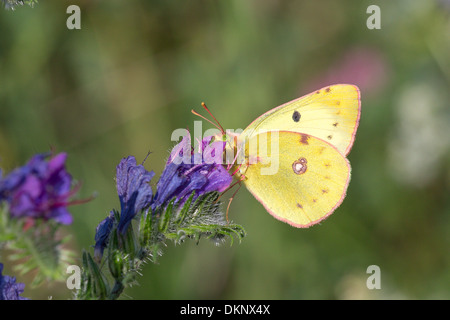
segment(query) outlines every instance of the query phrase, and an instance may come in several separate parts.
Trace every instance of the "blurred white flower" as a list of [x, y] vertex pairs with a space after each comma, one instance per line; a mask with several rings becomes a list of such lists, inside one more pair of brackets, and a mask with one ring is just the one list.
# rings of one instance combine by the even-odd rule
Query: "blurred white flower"
[[450, 150], [450, 122], [448, 101], [442, 98], [442, 93], [435, 87], [427, 83], [423, 83], [406, 87], [400, 94], [396, 105], [397, 117], [388, 148], [388, 164], [395, 178], [400, 182], [417, 187], [427, 186], [439, 173], [447, 154]]

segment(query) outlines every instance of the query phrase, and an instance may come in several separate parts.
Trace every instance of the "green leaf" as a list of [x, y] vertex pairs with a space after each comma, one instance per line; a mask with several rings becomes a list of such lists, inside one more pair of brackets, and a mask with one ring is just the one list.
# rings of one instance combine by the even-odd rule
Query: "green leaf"
[[160, 219], [159, 227], [159, 231], [163, 233], [166, 232], [167, 228], [168, 228], [169, 222], [172, 216], [172, 213], [174, 205], [176, 198], [173, 198], [169, 203], [163, 213]]
[[72, 259], [73, 255], [71, 251], [63, 248], [62, 244], [69, 242], [70, 236], [67, 236], [62, 239], [57, 235], [60, 225], [51, 221], [44, 222], [37, 220], [32, 228], [24, 230], [23, 225], [23, 219], [10, 218], [3, 210], [0, 214], [0, 234], [7, 235], [7, 241], [2, 242], [2, 246], [13, 252], [8, 256], [9, 260], [15, 263], [14, 270], [22, 275], [33, 272], [34, 276], [32, 283], [32, 287], [40, 285], [44, 280], [57, 281], [66, 281], [65, 269]]
[[100, 270], [98, 266], [95, 262], [92, 257], [89, 253], [86, 253], [86, 261], [91, 277], [93, 284], [93, 294], [100, 299], [104, 299], [108, 296], [109, 292], [109, 287], [108, 282], [106, 278]]
[[185, 220], [186, 216], [190, 209], [193, 198], [195, 194], [195, 191], [193, 191], [190, 196], [186, 201], [181, 210], [179, 210], [179, 212], [175, 221], [176, 224], [179, 225]]
[[[88, 253], [83, 253], [83, 263], [85, 270], [84, 283], [77, 295], [78, 298], [101, 299], [117, 299], [126, 287], [136, 282], [136, 277], [144, 263], [148, 261], [155, 263], [161, 254], [166, 241], [172, 241], [177, 244], [189, 239], [199, 241], [203, 238], [211, 240], [217, 245], [230, 238], [232, 245], [235, 238], [242, 239], [245, 235], [245, 231], [240, 225], [228, 223], [224, 214], [220, 209], [219, 192], [211, 192], [200, 196], [194, 201], [194, 191], [182, 205], [175, 204], [176, 198], [171, 199], [166, 207], [160, 207], [140, 213], [137, 217], [135, 227], [131, 224], [125, 235], [117, 234], [116, 227], [112, 229], [106, 249], [108, 270], [113, 279], [114, 286], [111, 290], [99, 266], [100, 262], [95, 263]], [[115, 227], [119, 219], [119, 213], [115, 211], [116, 220]]]

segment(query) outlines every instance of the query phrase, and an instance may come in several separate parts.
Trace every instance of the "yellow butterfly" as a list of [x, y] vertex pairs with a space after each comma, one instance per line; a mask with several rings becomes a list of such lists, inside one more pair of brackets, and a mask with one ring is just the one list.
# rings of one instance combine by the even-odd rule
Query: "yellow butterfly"
[[227, 148], [227, 154], [236, 154], [233, 171], [247, 188], [266, 209], [274, 217], [295, 227], [309, 227], [328, 217], [343, 202], [350, 179], [350, 165], [346, 157], [353, 144], [360, 117], [360, 91], [355, 85], [339, 84], [326, 87], [275, 108], [265, 113], [252, 122], [240, 135], [235, 135]]

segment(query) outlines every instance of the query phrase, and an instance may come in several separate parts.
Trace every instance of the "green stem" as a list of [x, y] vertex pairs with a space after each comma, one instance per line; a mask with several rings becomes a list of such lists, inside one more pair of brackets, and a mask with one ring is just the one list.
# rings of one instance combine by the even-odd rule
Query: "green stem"
[[121, 281], [116, 280], [116, 281], [113, 288], [112, 288], [111, 292], [108, 297], [109, 300], [114, 300], [118, 299], [125, 287]]
[[[193, 239], [198, 240], [203, 237], [217, 241], [235, 237], [241, 240], [245, 235], [245, 231], [240, 225], [230, 224], [226, 221], [224, 213], [219, 210], [219, 206], [216, 202], [219, 194], [215, 192], [202, 195], [192, 202], [194, 193], [182, 206], [174, 205], [175, 199], [171, 200], [165, 208], [158, 208], [153, 212], [142, 212], [136, 229], [131, 224], [124, 235], [117, 235], [117, 227], [120, 217], [116, 214], [114, 225], [110, 232], [109, 239], [105, 252], [104, 263], [91, 259], [89, 253], [85, 252], [83, 256], [85, 276], [86, 281], [77, 295], [78, 299], [118, 299], [128, 285], [135, 282], [142, 264], [149, 260], [156, 263], [156, 258], [160, 255], [163, 244], [169, 240], [180, 243], [187, 239]], [[106, 272], [111, 277], [109, 282], [105, 276]], [[111, 290], [107, 282], [114, 283]], [[102, 284], [101, 288], [106, 288], [99, 291], [100, 286], [96, 284]], [[101, 269], [107, 267], [107, 271]]]

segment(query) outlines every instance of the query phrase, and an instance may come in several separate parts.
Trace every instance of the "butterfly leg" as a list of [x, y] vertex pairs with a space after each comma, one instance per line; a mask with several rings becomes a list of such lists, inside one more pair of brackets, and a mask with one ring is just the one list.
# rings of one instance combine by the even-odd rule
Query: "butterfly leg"
[[232, 184], [224, 190], [216, 200], [215, 203], [217, 203], [223, 195], [237, 184], [239, 183], [239, 185], [241, 181], [245, 179], [246, 178], [242, 178], [242, 175], [239, 179], [239, 180]]
[[241, 181], [245, 180], [245, 176], [243, 174], [238, 181], [234, 184], [233, 185], [239, 184], [239, 186], [238, 187], [229, 200], [229, 202], [227, 206], [226, 214], [226, 218], [228, 224], [229, 223], [228, 214], [231, 203], [234, 198], [234, 197], [237, 193], [241, 187], [242, 185]]

